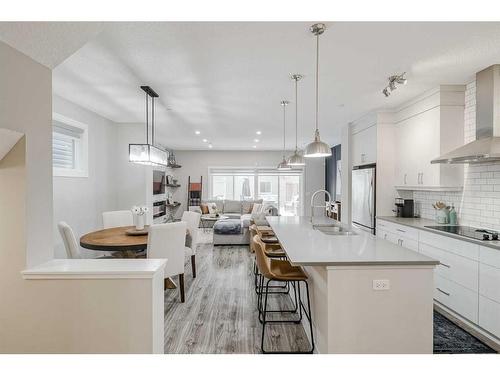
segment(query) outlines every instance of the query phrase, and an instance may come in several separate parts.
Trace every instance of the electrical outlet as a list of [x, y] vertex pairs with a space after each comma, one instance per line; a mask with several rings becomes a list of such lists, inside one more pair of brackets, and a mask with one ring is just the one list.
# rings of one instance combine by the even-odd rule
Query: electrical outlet
[[384, 280], [373, 280], [373, 285], [372, 283], [373, 289], [374, 290], [389, 290], [390, 288], [390, 281], [386, 279], [382, 279]]

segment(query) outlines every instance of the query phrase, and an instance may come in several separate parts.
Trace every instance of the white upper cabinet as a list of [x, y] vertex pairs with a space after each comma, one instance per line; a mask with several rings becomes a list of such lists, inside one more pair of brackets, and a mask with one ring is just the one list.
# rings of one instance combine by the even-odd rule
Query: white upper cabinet
[[394, 113], [396, 138], [396, 149], [395, 182], [398, 189], [421, 190], [460, 189], [463, 185], [463, 166], [457, 165], [431, 164], [430, 161], [438, 156], [464, 144], [464, 93], [465, 87], [461, 84], [451, 86], [441, 86], [437, 89], [427, 93], [407, 104]]
[[377, 161], [377, 133], [376, 114], [371, 114], [351, 125], [352, 139], [352, 151], [351, 149], [352, 165], [355, 166], [376, 163]]

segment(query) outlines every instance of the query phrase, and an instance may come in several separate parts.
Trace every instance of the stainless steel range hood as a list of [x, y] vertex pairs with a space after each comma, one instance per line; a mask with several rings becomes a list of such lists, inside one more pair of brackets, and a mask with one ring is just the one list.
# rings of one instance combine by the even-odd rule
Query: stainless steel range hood
[[481, 71], [476, 74], [476, 140], [458, 148], [431, 161], [431, 163], [468, 164], [482, 163], [495, 161], [500, 163], [500, 64], [496, 64]]

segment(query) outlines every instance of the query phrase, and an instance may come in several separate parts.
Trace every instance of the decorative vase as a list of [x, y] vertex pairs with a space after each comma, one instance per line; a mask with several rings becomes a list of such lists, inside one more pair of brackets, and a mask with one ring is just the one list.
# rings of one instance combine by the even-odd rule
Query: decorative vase
[[436, 222], [439, 224], [448, 224], [449, 221], [448, 216], [448, 210], [445, 208], [437, 210], [436, 211]]
[[144, 215], [137, 215], [136, 228], [136, 230], [144, 230]]

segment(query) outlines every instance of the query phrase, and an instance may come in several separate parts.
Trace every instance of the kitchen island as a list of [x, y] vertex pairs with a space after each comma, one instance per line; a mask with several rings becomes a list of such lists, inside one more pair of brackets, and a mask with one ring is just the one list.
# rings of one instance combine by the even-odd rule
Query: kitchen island
[[292, 264], [303, 267], [309, 278], [316, 349], [320, 353], [433, 353], [433, 271], [438, 261], [413, 251], [401, 247], [362, 231], [351, 228], [329, 218], [314, 218], [314, 226], [308, 217], [290, 217], [280, 216], [267, 219]]

